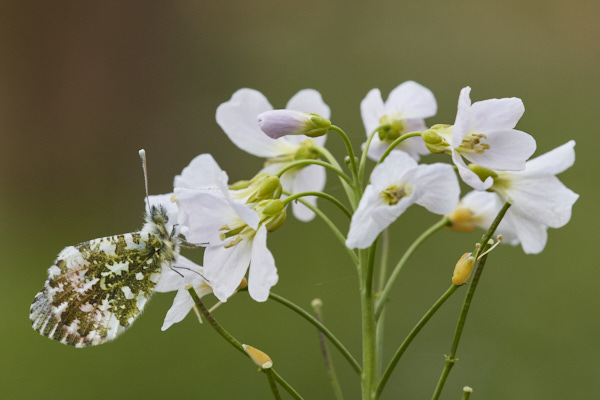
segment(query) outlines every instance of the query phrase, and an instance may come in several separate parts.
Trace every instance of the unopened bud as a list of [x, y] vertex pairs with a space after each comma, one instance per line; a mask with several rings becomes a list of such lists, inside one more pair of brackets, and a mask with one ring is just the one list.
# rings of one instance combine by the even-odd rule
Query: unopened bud
[[258, 117], [258, 124], [261, 130], [270, 137], [274, 139], [288, 135], [305, 135], [311, 137], [318, 137], [326, 134], [331, 126], [331, 122], [327, 119], [315, 114], [291, 110], [274, 110], [261, 113]]
[[429, 129], [423, 132], [421, 136], [424, 141], [426, 146], [430, 152], [437, 154], [446, 152], [447, 148], [449, 147], [448, 138], [450, 137], [452, 130], [452, 125], [447, 125], [439, 124], [433, 126]]
[[468, 253], [464, 253], [457, 263], [455, 267], [452, 279], [452, 283], [455, 285], [461, 285], [466, 282], [470, 275], [474, 264], [475, 259], [470, 252]]
[[447, 216], [451, 223], [452, 224], [446, 227], [457, 232], [470, 232], [474, 230], [476, 226], [475, 221], [473, 217], [473, 212], [469, 209], [463, 207], [459, 204], [455, 210]]
[[272, 367], [273, 363], [270, 357], [265, 353], [249, 345], [243, 344], [242, 346], [246, 352], [250, 357], [256, 365], [263, 369], [268, 369]]

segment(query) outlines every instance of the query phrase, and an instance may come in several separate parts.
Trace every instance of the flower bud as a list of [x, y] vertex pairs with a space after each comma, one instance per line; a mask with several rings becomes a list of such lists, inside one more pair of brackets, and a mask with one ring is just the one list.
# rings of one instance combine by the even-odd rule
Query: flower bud
[[450, 137], [452, 130], [452, 126], [448, 125], [439, 124], [433, 126], [429, 129], [423, 132], [421, 136], [424, 141], [426, 146], [430, 152], [437, 154], [444, 153], [449, 146], [448, 139]]
[[455, 267], [452, 279], [452, 283], [455, 285], [461, 285], [466, 282], [470, 275], [474, 264], [475, 259], [470, 252], [468, 253], [464, 253], [457, 263]]
[[474, 230], [476, 226], [476, 221], [473, 217], [473, 213], [470, 209], [462, 207], [460, 203], [455, 210], [446, 217], [451, 221], [451, 225], [446, 227], [449, 229], [458, 232], [470, 232]]
[[267, 173], [261, 173], [251, 180], [248, 188], [252, 194], [247, 198], [247, 203], [254, 203], [269, 199], [278, 199], [282, 193], [282, 187], [278, 177]]
[[270, 137], [274, 139], [288, 135], [305, 135], [311, 137], [318, 137], [326, 134], [331, 126], [331, 122], [327, 119], [315, 114], [291, 110], [274, 110], [261, 113], [258, 117], [258, 124], [261, 130]]
[[273, 364], [272, 359], [265, 353], [249, 345], [243, 344], [242, 346], [246, 352], [250, 357], [256, 365], [263, 369], [267, 369], [272, 368]]

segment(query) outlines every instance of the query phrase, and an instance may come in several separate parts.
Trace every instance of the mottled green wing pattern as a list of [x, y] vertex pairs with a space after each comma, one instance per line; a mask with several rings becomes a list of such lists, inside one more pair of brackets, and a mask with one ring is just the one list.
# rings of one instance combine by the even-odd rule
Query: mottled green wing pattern
[[63, 343], [79, 347], [99, 344], [112, 339], [129, 327], [142, 310], [160, 277], [163, 263], [171, 263], [175, 258], [169, 238], [163, 235], [164, 229], [158, 229], [149, 222], [141, 232], [113, 236], [93, 240], [65, 248], [48, 271], [49, 276], [42, 290], [36, 295], [30, 311], [30, 317], [34, 329], [43, 335]]

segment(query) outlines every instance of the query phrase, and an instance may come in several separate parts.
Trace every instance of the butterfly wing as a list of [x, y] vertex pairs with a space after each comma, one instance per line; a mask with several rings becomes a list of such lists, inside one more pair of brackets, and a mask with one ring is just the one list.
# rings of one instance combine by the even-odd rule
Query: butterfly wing
[[174, 256], [166, 256], [164, 250], [164, 238], [159, 235], [144, 231], [101, 238], [65, 248], [48, 271], [49, 276], [43, 288], [35, 297], [30, 310], [30, 317], [34, 329], [43, 335], [60, 342], [78, 347], [96, 345], [115, 338], [120, 333], [129, 327], [142, 310], [160, 277], [162, 263], [173, 261]]

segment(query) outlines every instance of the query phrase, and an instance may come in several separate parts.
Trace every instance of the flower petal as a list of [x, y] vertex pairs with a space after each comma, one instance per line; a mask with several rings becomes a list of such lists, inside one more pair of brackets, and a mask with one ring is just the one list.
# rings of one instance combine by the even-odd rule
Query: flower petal
[[278, 280], [278, 276], [273, 255], [268, 249], [266, 244], [267, 232], [266, 228], [263, 224], [258, 230], [254, 238], [252, 246], [252, 257], [249, 271], [248, 282], [248, 290], [251, 297], [256, 301], [263, 302], [267, 300], [269, 296], [270, 288], [276, 284]]
[[[310, 165], [303, 168], [299, 171], [289, 171], [284, 174], [281, 179], [282, 187], [292, 193], [298, 193], [314, 191], [321, 192], [325, 185], [326, 177], [325, 168], [315, 165]], [[314, 212], [300, 202], [292, 202], [292, 208], [294, 216], [301, 221], [307, 222], [313, 219], [315, 215]], [[315, 206], [317, 197], [309, 196], [302, 199]]]
[[354, 213], [351, 220], [349, 231], [346, 241], [346, 246], [351, 249], [358, 248], [363, 249], [369, 247], [375, 240], [380, 233], [395, 220], [395, 218], [385, 222], [375, 221], [372, 217], [375, 210], [384, 207], [388, 207], [383, 201], [380, 196], [380, 191], [373, 187], [373, 185], [368, 185], [364, 192], [358, 207]]
[[229, 297], [233, 294], [241, 282], [248, 268], [252, 254], [252, 240], [243, 240], [231, 247], [215, 246], [207, 247], [204, 254], [204, 268], [207, 279], [213, 289], [214, 295], [222, 302], [226, 302]]
[[361, 102], [360, 106], [361, 114], [367, 137], [371, 134], [373, 130], [379, 126], [381, 117], [385, 115], [386, 109], [379, 89], [372, 89]]
[[486, 168], [497, 170], [519, 171], [525, 169], [526, 160], [535, 152], [536, 146], [536, 141], [532, 136], [524, 132], [512, 129], [500, 130], [490, 131], [486, 133], [486, 138], [481, 141], [487, 144], [491, 147], [482, 153], [472, 152], [460, 152], [464, 157], [473, 163]]
[[459, 174], [462, 180], [467, 184], [476, 190], [486, 190], [491, 187], [494, 182], [492, 177], [488, 177], [483, 183], [481, 180], [475, 173], [468, 168], [461, 156], [457, 151], [453, 151], [452, 156], [453, 163], [457, 166]]
[[411, 180], [415, 186], [417, 185], [421, 188], [419, 197], [415, 199], [415, 203], [419, 204], [431, 212], [438, 214], [446, 214], [454, 210], [459, 201], [460, 189], [459, 183], [452, 165], [438, 163], [429, 165], [420, 165], [416, 170]]
[[313, 89], [303, 89], [294, 95], [288, 102], [285, 109], [317, 114], [327, 119], [330, 119], [331, 113], [329, 106], [324, 102], [320, 93]]
[[174, 180], [174, 187], [197, 189], [210, 188], [217, 188], [219, 182], [228, 182], [228, 177], [225, 171], [222, 170], [214, 159], [211, 154], [201, 154], [193, 159], [188, 166], [183, 169], [181, 175], [177, 175]]
[[175, 298], [171, 307], [168, 311], [161, 329], [163, 331], [167, 330], [170, 326], [183, 320], [187, 315], [192, 308], [194, 304], [193, 300], [189, 293], [185, 290], [179, 290], [175, 297]]
[[572, 140], [546, 153], [531, 160], [527, 164], [527, 168], [523, 173], [527, 175], [542, 174], [559, 174], [572, 166], [575, 160], [575, 154], [574, 150], [575, 142], [576, 141]]
[[256, 156], [268, 158], [273, 157], [279, 154], [278, 148], [280, 145], [277, 140], [269, 138], [260, 130], [257, 120], [258, 114], [274, 109], [263, 94], [255, 90], [245, 88], [237, 91], [233, 94], [230, 100], [222, 104], [217, 108], [216, 115], [217, 122], [221, 127], [233, 143], [241, 149]]
[[429, 89], [413, 81], [406, 81], [391, 91], [385, 103], [386, 110], [390, 113], [400, 113], [403, 119], [422, 119], [434, 116], [437, 112], [437, 103], [433, 94]]
[[470, 111], [474, 116], [473, 125], [473, 129], [478, 132], [485, 133], [497, 130], [510, 129], [514, 128], [519, 120], [522, 116], [525, 110], [522, 100], [518, 98], [504, 98], [500, 99], [492, 99], [476, 102], [472, 104]]

